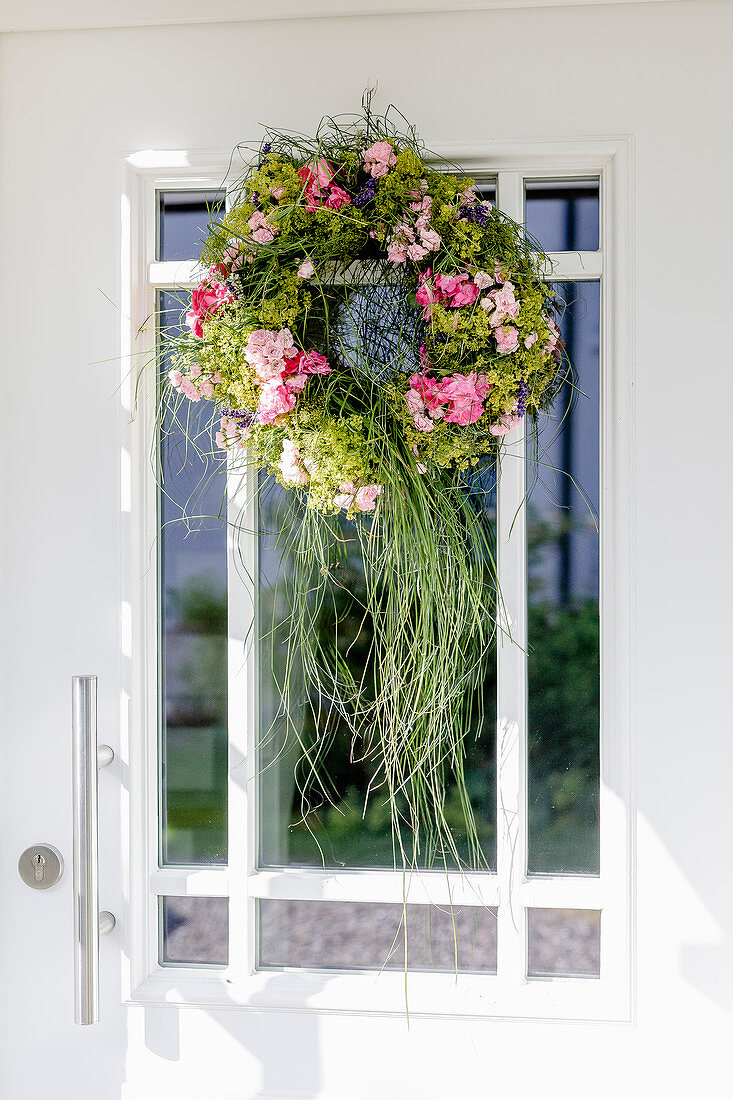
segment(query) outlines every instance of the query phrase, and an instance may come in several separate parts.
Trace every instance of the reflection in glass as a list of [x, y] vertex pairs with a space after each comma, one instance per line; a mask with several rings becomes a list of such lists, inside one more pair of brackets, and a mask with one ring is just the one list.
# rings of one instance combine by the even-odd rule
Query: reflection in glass
[[[287, 578], [290, 565], [277, 534], [286, 523], [293, 494], [272, 483], [261, 495], [261, 537], [259, 541], [259, 658], [260, 748], [259, 753], [260, 863], [265, 866], [301, 865], [306, 866], [394, 867], [390, 813], [378, 763], [368, 745], [353, 743], [346, 723], [329, 705], [328, 699], [305, 698], [283, 716], [278, 686], [283, 677], [289, 609], [284, 584], [277, 585], [278, 578]], [[365, 672], [365, 690], [369, 692], [372, 630], [370, 618], [364, 614], [365, 580], [359, 545], [353, 523], [342, 516], [333, 518], [332, 567], [329, 578], [317, 578], [313, 587], [324, 595], [319, 625], [326, 638], [333, 635], [335, 606], [341, 619], [339, 651], [357, 677]], [[465, 774], [485, 859], [495, 868], [495, 663], [492, 655], [486, 666], [483, 690], [477, 698], [465, 740]], [[445, 809], [461, 858], [469, 859], [461, 804], [456, 786], [449, 786]], [[326, 777], [327, 794], [309, 778], [302, 753], [318, 742], [328, 745], [319, 774]], [[483, 506], [495, 510], [494, 471], [484, 473]], [[303, 801], [310, 810], [304, 817]]]
[[228, 962], [228, 899], [220, 897], [180, 897], [169, 896], [161, 898], [161, 936], [159, 960], [161, 966], [226, 966]]
[[157, 259], [163, 261], [176, 261], [197, 260], [201, 253], [203, 241], [207, 234], [207, 224], [224, 210], [224, 192], [207, 192], [173, 190], [159, 192], [158, 244]]
[[409, 970], [456, 971], [473, 972], [496, 973], [497, 937], [496, 910], [482, 907], [444, 907], [410, 904], [406, 906], [407, 936], [403, 922], [404, 912], [402, 904], [319, 901], [289, 901], [269, 899], [258, 903], [259, 967], [304, 967], [320, 969], [404, 970], [406, 944]]
[[[184, 399], [176, 408], [167, 410], [160, 428], [159, 454], [161, 483], [158, 495], [159, 531], [159, 692], [161, 712], [161, 860], [167, 864], [221, 863], [226, 861], [227, 701], [227, 567], [225, 514], [226, 468], [221, 456], [213, 455], [210, 430], [211, 410], [206, 401], [195, 404]], [[174, 293], [162, 292], [159, 298], [160, 329], [175, 332], [183, 302]], [[164, 356], [160, 363], [163, 379], [169, 366]], [[197, 447], [188, 442], [186, 437], [195, 437]]]
[[547, 909], [531, 908], [527, 910], [528, 924], [528, 946], [527, 977], [581, 977], [598, 978], [600, 974], [600, 912], [591, 910]]
[[551, 413], [541, 416], [528, 461], [529, 787], [529, 869], [531, 873], [599, 873], [599, 734], [600, 710], [599, 599], [599, 355], [600, 285], [596, 282], [558, 284], [555, 288], [567, 304], [560, 326], [575, 373], [574, 386], [564, 386]]
[[599, 247], [599, 180], [562, 180], [528, 181], [525, 186], [525, 222], [528, 233], [539, 243], [544, 251], [596, 251]]

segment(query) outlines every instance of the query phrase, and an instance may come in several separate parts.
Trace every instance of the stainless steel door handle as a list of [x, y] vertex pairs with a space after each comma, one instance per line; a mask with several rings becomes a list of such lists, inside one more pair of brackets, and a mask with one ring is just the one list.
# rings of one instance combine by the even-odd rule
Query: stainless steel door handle
[[73, 829], [73, 878], [75, 945], [75, 1022], [82, 1025], [93, 1024], [99, 1020], [99, 936], [115, 927], [115, 918], [111, 913], [99, 911], [98, 890], [98, 769], [108, 765], [114, 758], [114, 751], [107, 745], [97, 746], [97, 676], [74, 676], [72, 680]]

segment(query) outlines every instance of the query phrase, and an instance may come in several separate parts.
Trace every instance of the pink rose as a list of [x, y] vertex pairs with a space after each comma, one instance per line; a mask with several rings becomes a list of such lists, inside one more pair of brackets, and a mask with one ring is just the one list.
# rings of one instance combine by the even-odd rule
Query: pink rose
[[290, 374], [283, 379], [283, 383], [290, 392], [299, 392], [303, 390], [307, 384], [308, 380], [308, 374]]
[[331, 370], [326, 357], [312, 349], [306, 351], [302, 351], [293, 359], [289, 359], [287, 363], [287, 369], [302, 374], [329, 374]]
[[456, 276], [438, 275], [435, 280], [436, 288], [447, 298], [451, 298], [459, 289], [462, 283], [469, 277], [465, 274]]
[[320, 198], [323, 194], [323, 190], [329, 186], [334, 177], [333, 167], [325, 159], [317, 159], [302, 167], [297, 172], [298, 177], [315, 196]]
[[355, 495], [354, 500], [358, 509], [364, 512], [375, 510], [377, 497], [382, 493], [383, 489], [382, 485], [367, 485], [358, 489]]
[[517, 350], [519, 345], [519, 334], [516, 328], [510, 325], [504, 325], [495, 329], [494, 333], [497, 344], [497, 350], [500, 355], [510, 354]]
[[339, 210], [346, 206], [351, 204], [351, 198], [345, 190], [333, 184], [330, 188], [329, 194], [325, 204], [329, 209]]
[[234, 300], [232, 295], [228, 289], [209, 275], [199, 283], [192, 293], [192, 309], [186, 314], [186, 323], [196, 337], [201, 338], [203, 334], [202, 323], [214, 312], [225, 304], [230, 303]]
[[492, 291], [489, 296], [494, 301], [497, 313], [514, 320], [518, 316], [520, 309], [520, 304], [516, 299], [514, 293], [514, 287], [510, 282], [506, 282], [500, 290]]
[[471, 372], [467, 375], [455, 374], [450, 378], [443, 381], [441, 385], [441, 399], [450, 403], [450, 409], [445, 412], [445, 421], [465, 426], [478, 420], [483, 412], [483, 400], [491, 388], [491, 384], [487, 380], [485, 375]]
[[472, 282], [466, 282], [454, 294], [450, 304], [455, 308], [466, 305], [470, 305], [474, 303], [479, 293], [478, 287]]
[[423, 306], [423, 317], [426, 321], [430, 319], [432, 309], [432, 305], [437, 299], [436, 293], [430, 282], [425, 279], [421, 276], [421, 284], [416, 293], [416, 300], [419, 305]]
[[426, 409], [435, 420], [443, 416], [440, 405], [443, 400], [442, 391], [442, 385], [435, 380], [423, 374], [415, 374], [409, 377], [410, 384], [418, 393], [424, 402]]

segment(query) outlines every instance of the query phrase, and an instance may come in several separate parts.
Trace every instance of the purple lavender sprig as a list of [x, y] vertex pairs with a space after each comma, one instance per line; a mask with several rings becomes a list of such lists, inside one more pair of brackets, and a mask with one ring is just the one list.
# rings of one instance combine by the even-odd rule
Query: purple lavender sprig
[[229, 417], [236, 421], [238, 429], [242, 430], [248, 428], [254, 421], [256, 417], [256, 412], [249, 410], [244, 410], [221, 408], [220, 411], [221, 415]]
[[524, 379], [520, 379], [518, 387], [517, 398], [514, 415], [520, 418], [525, 415], [527, 406], [527, 400], [530, 392], [528, 384]]
[[353, 204], [357, 207], [362, 207], [374, 199], [378, 182], [377, 178], [370, 177], [363, 189], [354, 197]]
[[459, 208], [459, 218], [479, 225], [483, 227], [486, 225], [488, 219], [489, 211], [482, 203], [475, 205], [464, 205]]
[[224, 281], [224, 285], [229, 291], [231, 293], [235, 300], [239, 300], [242, 296], [242, 290], [238, 279], [231, 276]]
[[261, 152], [261, 156], [257, 166], [257, 171], [264, 165], [266, 158], [271, 151], [271, 142], [265, 142], [262, 147]]

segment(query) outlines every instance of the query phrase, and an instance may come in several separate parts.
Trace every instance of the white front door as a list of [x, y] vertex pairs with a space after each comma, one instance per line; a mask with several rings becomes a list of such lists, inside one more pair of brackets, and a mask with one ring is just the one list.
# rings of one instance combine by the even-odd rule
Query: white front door
[[[713, 48], [730, 34], [730, 8], [705, 0], [706, 33], [688, 4], [637, 4], [25, 34], [4, 39], [4, 73], [12, 110], [2, 117], [4, 394], [12, 403], [3, 434], [2, 834], [0, 1097], [15, 1100], [179, 1097], [392, 1098], [513, 1094], [633, 1096], [653, 1087], [673, 1097], [716, 1080], [730, 1018], [730, 887], [725, 875], [730, 742], [724, 731], [727, 625], [715, 548], [726, 544], [724, 432], [712, 427], [729, 404], [719, 348], [726, 346], [725, 264], [717, 246], [730, 156], [717, 140], [725, 101]], [[512, 217], [526, 220], [556, 263], [552, 274], [568, 304], [564, 328], [580, 377], [564, 429], [535, 462], [519, 436], [510, 440], [497, 499], [502, 586], [522, 647], [502, 647], [485, 694], [492, 725], [472, 761], [475, 799], [492, 868], [490, 874], [421, 876], [407, 884], [413, 954], [406, 992], [399, 956], [383, 968], [402, 914], [404, 881], [390, 869], [384, 820], [358, 812], [361, 775], [332, 760], [343, 784], [336, 810], [311, 821], [321, 852], [298, 820], [292, 759], [260, 743], [275, 706], [266, 645], [247, 647], [252, 603], [270, 606], [274, 557], [266, 540], [234, 539], [221, 517], [236, 515], [248, 489], [211, 457], [186, 451], [174, 422], [155, 430], [157, 326], [171, 325], [189, 287], [206, 205], [221, 202], [229, 149], [264, 122], [310, 133], [323, 113], [353, 109], [372, 75], [433, 145], [461, 163]], [[99, 942], [99, 1023], [75, 1025], [71, 678], [85, 673], [99, 678], [99, 743], [112, 745], [116, 759], [99, 773], [98, 903], [117, 923]], [[28, 888], [16, 869], [20, 853], [40, 843], [60, 849], [65, 873], [48, 891]], [[427, 58], [453, 57], [450, 96], [425, 71]], [[678, 51], [684, 49], [696, 93], [679, 86]], [[451, 904], [457, 914], [459, 977], [453, 973]], [[613, 56], [631, 65], [620, 83]]]

